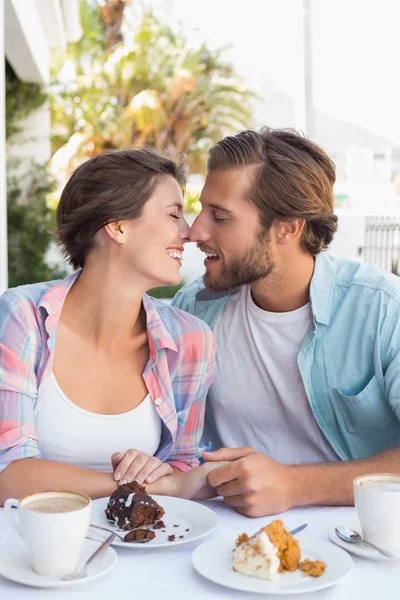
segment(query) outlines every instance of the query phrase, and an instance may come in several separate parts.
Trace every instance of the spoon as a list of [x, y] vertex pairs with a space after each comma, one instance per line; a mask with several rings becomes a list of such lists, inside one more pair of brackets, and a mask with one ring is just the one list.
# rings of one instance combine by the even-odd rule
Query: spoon
[[[114, 533], [114, 536], [118, 538], [123, 542], [131, 544], [132, 543], [138, 543], [138, 544], [142, 543], [146, 543], [149, 541], [147, 540], [138, 540], [134, 542], [125, 542], [124, 536], [125, 535], [130, 532], [126, 531], [124, 535], [121, 535], [118, 533], [108, 528], [93, 524], [90, 524], [90, 527], [93, 528], [105, 531], [111, 533], [109, 534]], [[144, 530], [147, 527], [143, 527]]]
[[61, 579], [66, 581], [84, 578], [87, 576], [87, 571], [88, 567], [92, 562], [96, 558], [111, 544], [117, 535], [114, 531], [104, 542], [103, 542], [89, 558], [82, 567], [76, 569], [73, 573], [62, 576]]
[[387, 551], [363, 539], [359, 533], [352, 529], [344, 526], [340, 526], [335, 528], [335, 532], [338, 537], [342, 540], [349, 543], [364, 543], [365, 545], [374, 549], [381, 553], [384, 556], [391, 558], [396, 556], [396, 553]]

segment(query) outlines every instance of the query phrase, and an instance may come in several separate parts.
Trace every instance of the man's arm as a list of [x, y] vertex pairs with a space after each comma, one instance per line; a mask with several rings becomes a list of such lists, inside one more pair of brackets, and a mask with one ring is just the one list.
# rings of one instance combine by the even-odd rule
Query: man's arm
[[208, 476], [209, 485], [215, 488], [218, 494], [224, 496], [225, 503], [236, 508], [238, 512], [250, 517], [258, 517], [280, 513], [292, 507], [311, 504], [324, 505], [350, 505], [354, 503], [352, 484], [354, 478], [360, 475], [387, 472], [400, 474], [400, 448], [387, 451], [364, 460], [329, 463], [297, 465], [283, 465], [249, 448], [237, 448], [229, 449], [223, 448], [217, 451], [203, 455], [207, 461], [231, 461], [221, 467], [212, 471]]

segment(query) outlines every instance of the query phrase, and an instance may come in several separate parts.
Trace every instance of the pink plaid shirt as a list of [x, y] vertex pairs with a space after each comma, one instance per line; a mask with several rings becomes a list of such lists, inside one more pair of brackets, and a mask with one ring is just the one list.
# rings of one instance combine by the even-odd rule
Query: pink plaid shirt
[[[184, 471], [198, 465], [203, 449], [200, 442], [203, 430], [206, 394], [214, 375], [214, 342], [212, 333], [206, 324], [189, 314], [144, 295], [143, 302], [147, 317], [148, 337], [150, 357], [143, 375], [150, 396], [163, 423], [161, 441], [155, 456]], [[64, 301], [68, 292], [78, 275], [74, 274], [64, 280], [23, 286], [6, 291], [0, 298], [0, 472], [15, 460], [31, 457], [40, 458], [35, 422], [35, 407], [39, 386], [42, 380], [51, 374], [57, 326]]]

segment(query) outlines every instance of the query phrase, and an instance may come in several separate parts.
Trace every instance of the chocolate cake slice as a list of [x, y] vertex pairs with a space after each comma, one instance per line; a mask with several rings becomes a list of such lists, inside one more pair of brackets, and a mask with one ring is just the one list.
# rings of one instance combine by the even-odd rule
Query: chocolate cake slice
[[154, 500], [147, 494], [145, 488], [136, 482], [132, 482], [118, 487], [111, 495], [107, 506], [105, 510], [106, 517], [108, 521], [123, 530], [128, 530], [152, 524], [161, 519], [165, 513], [164, 509]]

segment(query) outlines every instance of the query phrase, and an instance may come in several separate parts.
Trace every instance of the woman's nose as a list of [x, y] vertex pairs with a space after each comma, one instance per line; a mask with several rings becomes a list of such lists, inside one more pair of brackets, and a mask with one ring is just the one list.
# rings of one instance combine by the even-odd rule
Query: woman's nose
[[185, 243], [189, 241], [190, 227], [187, 222], [184, 218], [181, 218], [179, 224], [179, 236], [181, 240]]

